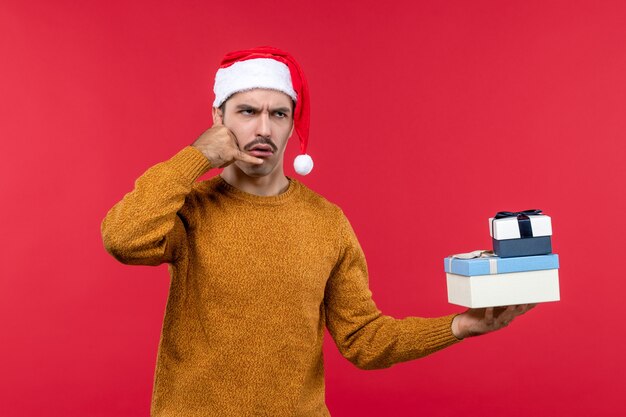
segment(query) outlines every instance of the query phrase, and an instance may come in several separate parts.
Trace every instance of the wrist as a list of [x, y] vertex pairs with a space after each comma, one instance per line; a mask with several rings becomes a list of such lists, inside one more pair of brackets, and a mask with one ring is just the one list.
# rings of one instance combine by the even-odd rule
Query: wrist
[[457, 314], [453, 319], [451, 325], [451, 330], [453, 334], [457, 339], [462, 340], [466, 337], [466, 335], [462, 325], [462, 318], [463, 320], [462, 314]]
[[206, 147], [196, 143], [197, 141], [190, 145], [190, 146], [194, 148], [200, 152], [208, 161], [211, 165], [213, 167], [215, 167], [219, 165], [215, 159], [211, 157], [211, 155], [207, 152]]

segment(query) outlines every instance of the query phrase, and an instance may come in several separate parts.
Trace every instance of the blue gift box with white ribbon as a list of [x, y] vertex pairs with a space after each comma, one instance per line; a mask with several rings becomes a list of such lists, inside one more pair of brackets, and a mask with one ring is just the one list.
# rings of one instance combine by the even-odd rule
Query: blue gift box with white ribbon
[[550, 254], [552, 252], [551, 237], [552, 233], [551, 220], [549, 216], [541, 214], [542, 210], [526, 210], [521, 212], [498, 212], [494, 217], [489, 219], [490, 234], [492, 238], [493, 248], [495, 253], [502, 258]]
[[444, 264], [445, 272], [450, 273], [467, 276], [473, 276], [495, 274], [530, 271], [540, 270], [555, 269], [559, 269], [559, 260], [557, 254], [504, 258], [497, 256], [480, 257], [468, 259], [449, 257], [444, 258]]

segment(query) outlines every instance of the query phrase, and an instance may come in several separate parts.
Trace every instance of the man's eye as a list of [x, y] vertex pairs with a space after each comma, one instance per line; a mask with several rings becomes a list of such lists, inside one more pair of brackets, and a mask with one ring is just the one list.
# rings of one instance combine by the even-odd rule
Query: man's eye
[[280, 118], [284, 118], [287, 117], [287, 114], [283, 112], [275, 112], [275, 115]]
[[246, 115], [253, 115], [254, 113], [255, 112], [251, 109], [242, 109], [240, 112], [241, 114]]

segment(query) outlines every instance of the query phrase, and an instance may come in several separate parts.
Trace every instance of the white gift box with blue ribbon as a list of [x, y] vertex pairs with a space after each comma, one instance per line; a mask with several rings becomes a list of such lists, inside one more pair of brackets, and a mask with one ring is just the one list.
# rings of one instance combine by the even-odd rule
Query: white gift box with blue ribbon
[[467, 254], [454, 255], [444, 259], [444, 267], [446, 272], [448, 299], [450, 303], [472, 308], [479, 308], [556, 301], [560, 300], [559, 281], [558, 276], [559, 260], [556, 254], [510, 258], [501, 258], [486, 251], [478, 251]]

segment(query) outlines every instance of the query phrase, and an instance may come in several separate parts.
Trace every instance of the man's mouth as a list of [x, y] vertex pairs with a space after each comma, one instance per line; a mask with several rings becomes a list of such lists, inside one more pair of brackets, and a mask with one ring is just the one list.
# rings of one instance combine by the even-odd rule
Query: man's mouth
[[274, 152], [271, 146], [267, 144], [256, 144], [258, 145], [254, 145], [249, 151], [249, 154], [254, 156], [257, 157], [267, 157], [272, 156]]
[[263, 158], [270, 157], [278, 150], [276, 145], [272, 141], [269, 137], [258, 136], [244, 148], [250, 155], [257, 157]]

